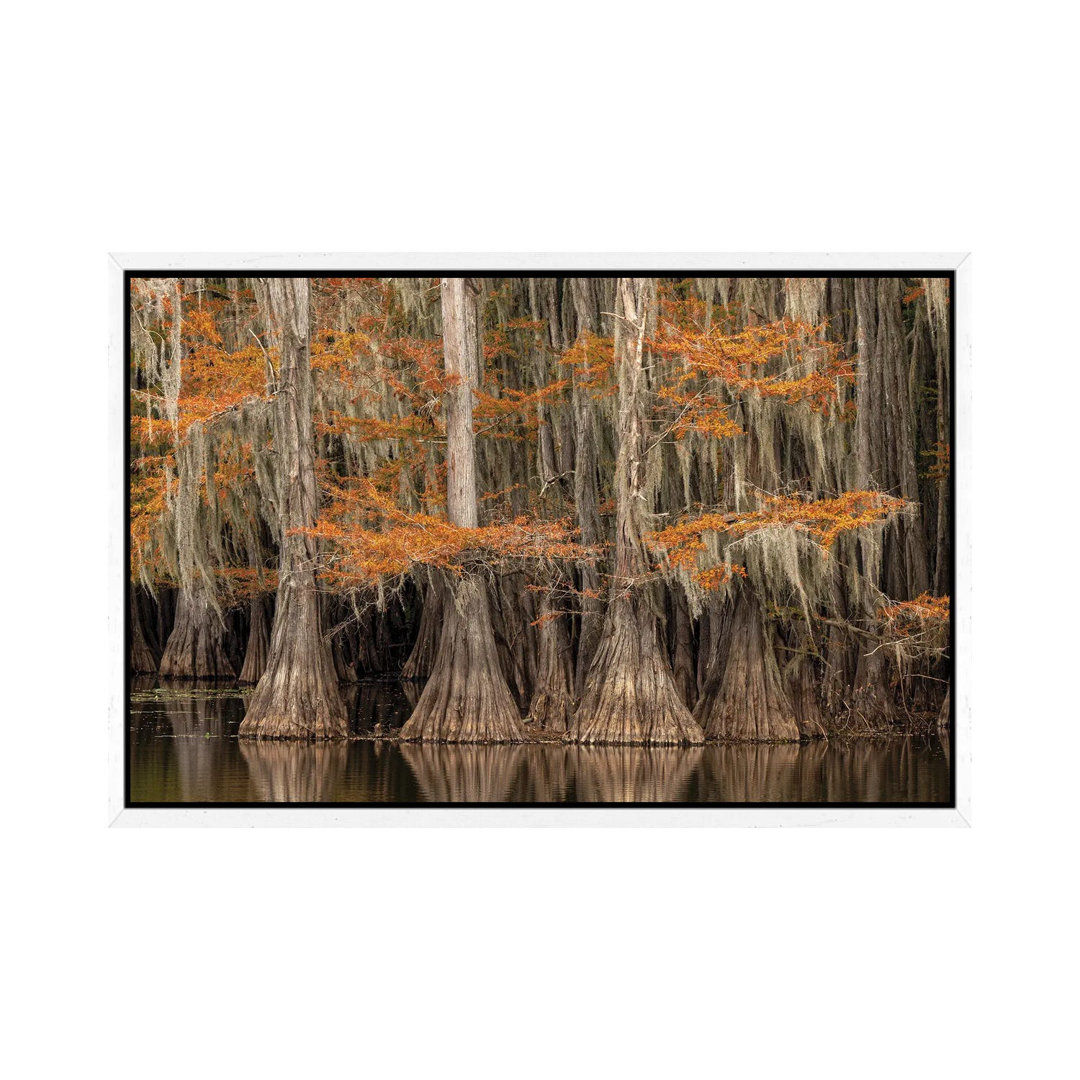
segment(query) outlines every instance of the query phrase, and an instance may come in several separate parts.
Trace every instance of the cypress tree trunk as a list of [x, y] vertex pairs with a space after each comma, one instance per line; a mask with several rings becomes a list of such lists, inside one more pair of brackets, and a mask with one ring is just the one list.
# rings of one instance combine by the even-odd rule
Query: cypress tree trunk
[[676, 586], [670, 589], [674, 628], [672, 652], [672, 665], [676, 685], [681, 698], [688, 707], [693, 708], [697, 698], [697, 687], [693, 643], [693, 629], [685, 593], [680, 587]]
[[619, 279], [615, 343], [619, 382], [618, 452], [616, 467], [616, 501], [617, 505], [616, 566], [602, 636], [592, 661], [572, 731], [573, 740], [590, 744], [693, 744], [703, 742], [703, 734], [679, 695], [657, 627], [656, 614], [639, 581], [649, 568], [642, 540], [646, 518], [645, 457], [646, 378], [643, 357], [647, 306], [651, 296], [651, 282], [643, 279]]
[[443, 591], [441, 583], [437, 578], [433, 578], [433, 582], [423, 592], [423, 603], [416, 641], [401, 671], [401, 678], [407, 680], [428, 679], [433, 668], [443, 622]]
[[331, 648], [335, 671], [339, 684], [356, 684], [359, 678], [356, 661], [347, 654], [347, 645], [340, 633], [332, 639]]
[[505, 679], [522, 712], [527, 709], [536, 685], [536, 662], [538, 647], [535, 629], [530, 625], [534, 618], [525, 605], [531, 605], [531, 594], [527, 591], [524, 575], [513, 573], [499, 576], [489, 590], [489, 601], [496, 646]]
[[141, 612], [136, 588], [133, 584], [130, 588], [130, 603], [131, 651], [129, 659], [130, 672], [134, 674], [155, 674], [158, 669], [158, 660], [149, 642]]
[[159, 668], [161, 677], [206, 679], [221, 678], [234, 679], [237, 675], [225, 649], [225, 626], [219, 613], [215, 611], [204, 589], [198, 586], [187, 589], [181, 588], [178, 598], [175, 619]]
[[798, 741], [800, 733], [791, 704], [785, 691], [759, 601], [748, 588], [741, 588], [733, 617], [729, 625], [724, 662], [714, 666], [693, 714], [707, 737], [728, 740], [763, 742]]
[[[572, 404], [574, 423], [574, 473], [573, 482], [574, 500], [581, 541], [587, 547], [598, 546], [602, 538], [602, 525], [599, 510], [598, 455], [595, 410], [579, 374], [576, 370], [573, 377]], [[598, 596], [601, 586], [600, 570], [590, 562], [581, 568], [581, 588], [587, 595], [582, 598], [580, 631], [578, 638], [574, 689], [577, 700], [583, 695], [585, 679], [602, 634], [604, 603]], [[573, 278], [571, 286], [580, 333], [599, 332], [591, 279]]]
[[276, 611], [266, 667], [257, 684], [238, 734], [242, 737], [314, 739], [342, 738], [348, 735], [347, 713], [339, 691], [330, 648], [322, 633], [315, 571], [316, 541], [301, 531], [315, 524], [317, 509], [312, 416], [312, 388], [309, 351], [310, 280], [302, 278], [255, 279], [262, 312], [279, 324], [281, 348], [278, 390], [274, 404], [274, 449], [278, 459], [280, 530], [280, 567]]
[[243, 665], [238, 681], [245, 684], [256, 684], [265, 670], [268, 658], [270, 633], [266, 599], [256, 593], [250, 600], [250, 624]]
[[788, 693], [800, 735], [804, 738], [817, 738], [826, 734], [822, 718], [820, 699], [820, 683], [815, 670], [813, 661], [806, 655], [799, 655], [788, 663], [785, 673]]
[[[936, 439], [940, 447], [947, 447], [950, 434], [950, 375], [948, 297], [948, 283], [938, 279], [923, 279], [929, 323], [931, 330], [935, 364], [936, 407], [935, 411]], [[949, 590], [950, 537], [949, 485], [948, 468], [940, 469], [936, 485], [937, 509], [935, 526], [934, 593], [939, 596]]]
[[[499, 664], [486, 583], [467, 573], [462, 578], [448, 582], [443, 630], [431, 675], [412, 715], [400, 731], [402, 740], [461, 742], [518, 742], [525, 736], [520, 716]], [[443, 278], [441, 282], [445, 368], [451, 382], [445, 396], [447, 423], [447, 513], [452, 524], [471, 529], [478, 527], [475, 446], [472, 418], [473, 387], [478, 384], [481, 354], [479, 282], [461, 278]]]
[[[900, 279], [870, 279], [860, 278], [855, 281], [856, 332], [859, 358], [856, 392], [856, 453], [854, 459], [855, 487], [866, 488], [874, 485], [910, 500], [919, 499], [913, 429], [907, 377], [908, 365], [902, 322]], [[898, 521], [895, 534], [883, 540], [866, 532], [857, 539], [863, 574], [888, 596], [902, 600], [912, 599], [929, 587], [924, 533], [918, 518]], [[889, 684], [888, 662], [882, 652], [860, 648], [852, 698], [852, 717], [862, 730], [888, 730], [896, 710], [895, 696]], [[863, 615], [868, 622], [874, 618], [873, 603], [868, 590], [864, 590]]]
[[936, 731], [939, 736], [947, 737], [949, 733], [949, 724], [951, 708], [951, 681], [946, 691], [944, 699], [938, 714], [936, 725]]
[[566, 626], [566, 617], [560, 614], [555, 614], [550, 596], [546, 592], [541, 599], [541, 622], [539, 630], [539, 669], [536, 688], [530, 708], [530, 721], [547, 731], [563, 733], [569, 730], [573, 717], [573, 670], [570, 642]]

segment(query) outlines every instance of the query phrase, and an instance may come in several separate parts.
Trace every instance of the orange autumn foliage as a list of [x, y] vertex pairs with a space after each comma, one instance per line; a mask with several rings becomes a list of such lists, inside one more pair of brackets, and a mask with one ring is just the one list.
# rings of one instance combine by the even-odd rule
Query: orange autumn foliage
[[915, 600], [886, 604], [879, 609], [879, 616], [894, 632], [901, 636], [906, 636], [919, 629], [926, 623], [948, 623], [950, 616], [950, 596], [934, 596], [928, 593], [922, 593]]
[[808, 501], [799, 496], [762, 495], [758, 510], [741, 513], [714, 511], [649, 534], [645, 541], [654, 554], [666, 557], [671, 566], [687, 571], [698, 584], [707, 589], [714, 589], [730, 580], [733, 574], [746, 577], [745, 569], [725, 563], [715, 566], [700, 566], [701, 558], [707, 550], [706, 533], [725, 534], [735, 540], [766, 528], [790, 528], [805, 533], [827, 551], [840, 534], [877, 523], [904, 508], [904, 501], [875, 491], [853, 491], [830, 498]]
[[612, 337], [603, 337], [589, 332], [580, 335], [576, 342], [560, 356], [561, 362], [571, 368], [574, 374], [574, 382], [578, 385], [603, 395], [614, 393], [616, 389], [612, 378], [615, 364], [614, 341]]
[[[697, 299], [678, 299], [668, 294], [661, 298], [659, 323], [649, 345], [654, 353], [682, 366], [670, 385], [660, 388], [659, 398], [682, 410], [670, 428], [677, 439], [695, 430], [721, 439], [743, 433], [727, 415], [727, 402], [720, 393], [781, 399], [788, 404], [805, 404], [813, 411], [827, 413], [839, 401], [842, 385], [854, 382], [853, 361], [842, 356], [839, 344], [825, 339], [825, 325], [812, 326], [788, 318], [735, 330], [732, 314], [722, 309], [711, 322], [707, 321], [703, 302]], [[780, 372], [766, 373], [765, 367], [776, 362], [784, 365]]]
[[576, 542], [577, 529], [566, 519], [545, 521], [527, 515], [470, 529], [452, 524], [448, 519], [430, 514], [405, 512], [370, 480], [362, 479], [350, 484], [331, 486], [332, 499], [316, 525], [305, 532], [327, 543], [322, 575], [329, 582], [345, 588], [374, 585], [383, 579], [398, 578], [419, 566], [433, 567], [457, 573], [477, 564], [487, 568], [508, 562], [541, 564], [590, 558], [591, 552]]

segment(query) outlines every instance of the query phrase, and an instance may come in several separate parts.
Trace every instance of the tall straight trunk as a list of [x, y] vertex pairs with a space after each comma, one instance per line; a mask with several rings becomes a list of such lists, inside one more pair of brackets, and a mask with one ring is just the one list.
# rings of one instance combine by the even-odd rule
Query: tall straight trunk
[[[573, 374], [572, 405], [574, 424], [574, 467], [573, 486], [574, 500], [581, 542], [585, 547], [597, 547], [602, 539], [602, 525], [599, 511], [598, 454], [595, 409], [579, 372]], [[582, 597], [580, 630], [578, 639], [574, 686], [575, 698], [580, 699], [584, 690], [585, 679], [600, 641], [603, 627], [604, 602], [599, 598], [601, 583], [600, 570], [591, 562], [583, 565], [581, 571]], [[571, 288], [580, 334], [599, 332], [597, 308], [593, 295], [592, 279], [573, 278]]]
[[856, 312], [858, 357], [856, 395], [856, 424], [855, 487], [864, 489], [873, 485], [913, 502], [916, 512], [897, 521], [893, 540], [887, 544], [880, 585], [893, 599], [908, 600], [927, 590], [929, 582], [924, 532], [919, 518], [915, 431], [909, 384], [909, 361], [902, 309], [900, 278], [856, 279]]
[[643, 542], [648, 512], [645, 476], [647, 385], [643, 354], [648, 306], [652, 298], [653, 283], [645, 279], [619, 279], [615, 342], [619, 387], [615, 566], [602, 636], [593, 658], [571, 733], [575, 741], [591, 744], [692, 744], [703, 742], [703, 735], [678, 691], [658, 628], [653, 602], [641, 580], [649, 568]]
[[[412, 714], [400, 732], [403, 740], [455, 742], [519, 742], [525, 736], [520, 715], [500, 667], [486, 583], [472, 574], [447, 580], [444, 623], [433, 670]], [[473, 427], [473, 390], [479, 381], [481, 350], [480, 282], [462, 278], [442, 278], [440, 287], [443, 319], [444, 360], [449, 384], [445, 397], [447, 428], [447, 513], [452, 524], [473, 530], [478, 526], [475, 442]]]
[[274, 402], [274, 450], [277, 457], [280, 559], [276, 611], [266, 667], [256, 686], [239, 732], [241, 737], [310, 739], [345, 738], [348, 733], [347, 712], [339, 691], [330, 647], [322, 632], [315, 566], [318, 542], [304, 531], [315, 524], [317, 513], [310, 357], [310, 281], [305, 278], [255, 279], [257, 296], [264, 315], [278, 324], [280, 336], [278, 389]]
[[[855, 284], [856, 341], [860, 360], [857, 370], [854, 486], [862, 490], [874, 486], [912, 500], [918, 499], [914, 438], [907, 384], [906, 340], [903, 333], [900, 280], [857, 278]], [[862, 569], [873, 586], [895, 599], [910, 600], [929, 587], [924, 533], [918, 519], [900, 520], [884, 540], [869, 532], [857, 538]], [[861, 730], [886, 730], [894, 717], [896, 702], [890, 686], [888, 664], [884, 653], [860, 647], [850, 710]], [[862, 617], [869, 622], [874, 619], [873, 589], [863, 589]]]
[[[948, 283], [939, 279], [922, 279], [926, 297], [927, 311], [934, 351], [936, 399], [935, 422], [938, 448], [948, 447], [951, 425], [950, 356]], [[937, 596], [950, 592], [950, 523], [948, 467], [940, 469], [936, 487], [937, 503], [933, 591]]]

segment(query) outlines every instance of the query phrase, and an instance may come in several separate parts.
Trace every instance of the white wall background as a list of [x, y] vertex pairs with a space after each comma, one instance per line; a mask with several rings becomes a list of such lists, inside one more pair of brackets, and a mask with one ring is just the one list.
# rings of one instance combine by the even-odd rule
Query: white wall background
[[[6, 1035], [0, 1050], [11, 1076], [209, 1077], [682, 1076], [694, 1068], [732, 1076], [927, 1077], [1062, 1072], [1076, 945], [1072, 889], [1076, 710], [1073, 592], [1060, 564], [1075, 557], [1070, 467], [1076, 388], [1075, 13], [1040, 0], [1018, 7], [948, 3], [598, 4], [276, 5], [189, 3], [20, 6], [5, 16], [3, 264], [5, 666], [4, 761]], [[975, 251], [975, 828], [968, 831], [107, 831], [106, 816], [106, 251], [608, 250]], [[1009, 454], [1025, 432], [1031, 456]]]

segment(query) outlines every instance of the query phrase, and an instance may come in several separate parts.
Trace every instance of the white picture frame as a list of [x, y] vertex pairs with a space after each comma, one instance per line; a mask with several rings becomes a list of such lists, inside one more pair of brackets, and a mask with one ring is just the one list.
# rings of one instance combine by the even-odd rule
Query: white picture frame
[[[972, 633], [971, 475], [972, 261], [970, 253], [609, 253], [458, 253], [110, 254], [108, 373], [109, 384], [109, 597], [107, 633], [115, 669], [111, 674], [108, 725], [109, 824], [114, 827], [666, 827], [971, 827], [972, 723], [971, 711]], [[937, 270], [955, 272], [954, 317], [955, 442], [953, 447], [955, 546], [953, 691], [955, 806], [938, 808], [718, 807], [494, 807], [426, 808], [389, 805], [323, 808], [279, 806], [142, 808], [125, 806], [124, 753], [128, 715], [126, 660], [124, 655], [126, 522], [124, 518], [126, 351], [124, 337], [125, 274], [130, 271], [227, 271], [255, 276], [260, 270], [293, 270], [314, 275], [324, 271], [430, 272], [495, 270], [690, 271], [733, 276], [761, 271], [830, 272]]]

